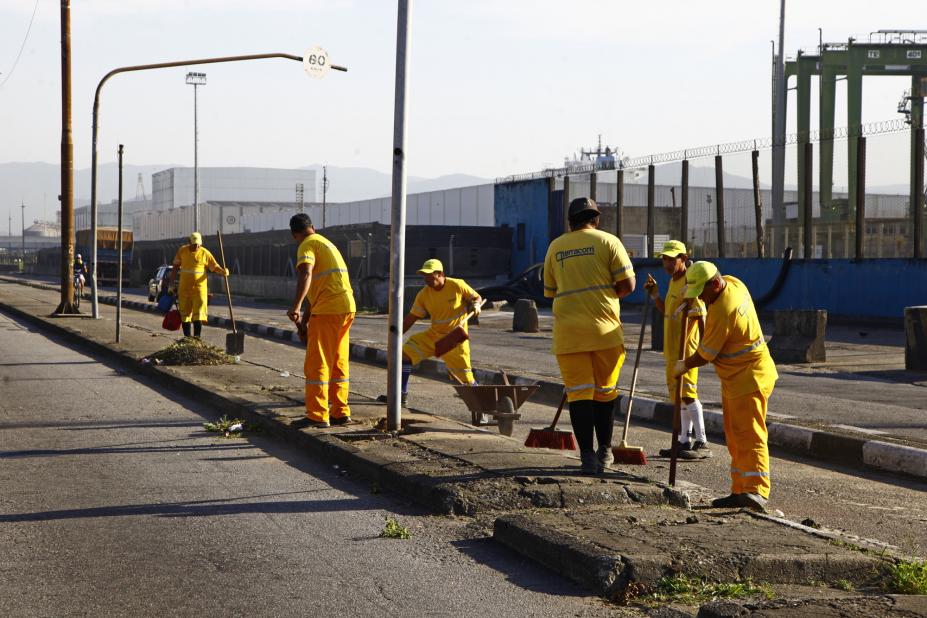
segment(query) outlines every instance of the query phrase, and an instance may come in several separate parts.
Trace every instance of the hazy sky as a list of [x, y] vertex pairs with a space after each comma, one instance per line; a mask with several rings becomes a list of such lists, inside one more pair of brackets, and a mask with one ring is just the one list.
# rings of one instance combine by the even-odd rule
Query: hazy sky
[[[556, 165], [580, 146], [593, 146], [598, 132], [632, 156], [770, 134], [770, 40], [776, 38], [779, 0], [652, 0], [646, 3], [609, 0], [415, 0], [412, 9], [408, 167], [410, 175], [433, 176], [458, 172], [493, 177]], [[73, 0], [72, 5], [73, 83], [75, 165], [90, 166], [91, 105], [96, 82], [113, 67], [189, 58], [278, 51], [298, 54], [315, 44], [326, 47], [335, 63], [349, 66], [349, 73], [333, 73], [320, 82], [306, 77], [299, 64], [284, 59], [204, 67], [209, 84], [200, 90], [200, 164], [295, 167], [316, 163], [390, 170], [395, 56], [396, 1], [385, 0]], [[127, 162], [192, 164], [192, 88], [184, 83], [186, 67], [116, 76], [103, 90], [100, 161], [114, 161], [117, 142], [125, 143]], [[0, 88], [0, 161], [58, 161], [60, 137], [59, 1], [39, 0], [35, 21], [16, 71]], [[926, 29], [922, 0], [823, 0], [792, 2], [787, 7], [786, 51], [790, 57], [799, 47], [814, 50], [821, 26], [827, 42], [889, 28]], [[33, 0], [0, 0], [0, 82], [10, 73], [32, 13]], [[909, 80], [883, 77], [866, 81], [863, 120], [896, 118], [896, 105]], [[906, 154], [890, 154], [879, 162], [903, 172], [877, 181], [905, 182]], [[841, 96], [837, 125], [846, 123]]]

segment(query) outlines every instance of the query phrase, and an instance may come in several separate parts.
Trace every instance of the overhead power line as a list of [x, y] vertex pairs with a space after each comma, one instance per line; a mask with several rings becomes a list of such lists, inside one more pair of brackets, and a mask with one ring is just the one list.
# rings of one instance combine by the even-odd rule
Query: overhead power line
[[10, 70], [0, 83], [0, 89], [11, 78], [17, 66], [29, 37], [37, 10], [38, 4], [38, 0], [36, 0], [34, 6], [32, 14], [22, 43], [18, 53]]

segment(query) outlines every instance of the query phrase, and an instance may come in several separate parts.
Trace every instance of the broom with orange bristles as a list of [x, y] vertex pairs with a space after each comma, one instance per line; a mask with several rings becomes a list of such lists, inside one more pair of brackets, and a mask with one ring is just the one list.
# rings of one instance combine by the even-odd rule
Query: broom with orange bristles
[[551, 426], [545, 428], [539, 429], [532, 428], [525, 442], [525, 447], [538, 448], [546, 448], [560, 450], [576, 450], [578, 446], [572, 431], [566, 430], [560, 430], [556, 428], [558, 422], [567, 398], [566, 392], [564, 392]]
[[616, 463], [632, 465], [647, 465], [646, 456], [642, 447], [628, 445], [627, 440], [629, 429], [631, 412], [638, 374], [639, 365], [648, 315], [649, 303], [650, 298], [649, 294], [645, 294], [645, 301], [644, 305], [638, 345], [632, 377], [632, 381], [628, 397], [627, 409], [622, 440], [620, 444], [612, 449], [613, 455]]

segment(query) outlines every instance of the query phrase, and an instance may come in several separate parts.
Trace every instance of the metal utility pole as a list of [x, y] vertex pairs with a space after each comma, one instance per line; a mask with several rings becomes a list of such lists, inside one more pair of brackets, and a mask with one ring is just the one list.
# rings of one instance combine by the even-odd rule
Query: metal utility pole
[[24, 215], [25, 211], [25, 206], [24, 201], [21, 205], [21, 238], [22, 246], [21, 251], [23, 268], [25, 265], [25, 219]]
[[[272, 53], [206, 58], [120, 67], [109, 71], [98, 83], [95, 92], [92, 115], [92, 136], [91, 181], [91, 241], [92, 245], [91, 294], [92, 314], [93, 318], [99, 318], [99, 309], [96, 278], [97, 236], [98, 209], [97, 204], [97, 147], [99, 127], [99, 107], [102, 88], [111, 77], [121, 73], [185, 66], [235, 62], [280, 58], [297, 61], [306, 65], [304, 57], [291, 54], [273, 52]], [[317, 61], [313, 66], [316, 78], [324, 77], [327, 70], [348, 71], [346, 67], [327, 63], [327, 54], [324, 65], [327, 69], [323, 70]], [[318, 57], [313, 55], [314, 60]]]
[[327, 166], [323, 166], [323, 180], [322, 184], [323, 192], [322, 215], [322, 228], [326, 228], [327, 187], [328, 189], [327, 170]]
[[60, 189], [61, 226], [60, 301], [53, 315], [77, 314], [73, 304], [74, 291], [73, 286], [74, 227], [73, 190], [73, 150], [71, 114], [71, 67], [70, 22], [70, 0], [61, 0], [60, 5], [61, 49], [61, 95], [62, 101], [61, 112]]
[[773, 116], [772, 181], [772, 206], [773, 220], [776, 225], [773, 229], [780, 229], [785, 221], [784, 198], [785, 152], [787, 105], [787, 79], [785, 73], [784, 49], [785, 9], [785, 0], [781, 0], [778, 43], [778, 52], [775, 59], [775, 70]]
[[121, 338], [121, 317], [122, 295], [123, 261], [123, 145], [119, 143], [117, 152], [118, 160], [118, 187], [117, 232], [118, 236], [117, 245], [118, 250], [117, 285], [116, 324], [115, 339], [118, 344]]
[[197, 92], [198, 86], [206, 84], [206, 74], [201, 72], [188, 72], [186, 76], [186, 84], [194, 86], [194, 199], [193, 197], [194, 218], [193, 231], [199, 231], [198, 202], [198, 123], [197, 100]]
[[395, 431], [401, 430], [401, 392], [403, 303], [405, 260], [406, 188], [407, 178], [405, 164], [406, 130], [405, 117], [407, 108], [406, 85], [408, 66], [408, 35], [411, 7], [411, 0], [398, 0], [397, 39], [395, 86], [391, 229], [390, 248], [390, 273], [389, 286], [390, 294], [388, 324], [387, 424], [388, 430]]

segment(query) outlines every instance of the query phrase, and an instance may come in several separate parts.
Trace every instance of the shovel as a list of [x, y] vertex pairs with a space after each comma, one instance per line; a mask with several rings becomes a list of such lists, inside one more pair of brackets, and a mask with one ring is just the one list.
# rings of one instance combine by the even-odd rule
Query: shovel
[[[226, 354], [234, 356], [241, 355], [244, 351], [244, 332], [238, 332], [236, 328], [230, 292], [230, 288], [227, 275], [224, 279], [225, 290], [228, 302], [232, 332], [226, 335]], [[221, 231], [217, 231], [218, 239], [223, 269], [227, 270]]]

